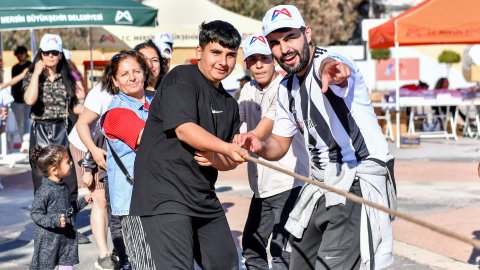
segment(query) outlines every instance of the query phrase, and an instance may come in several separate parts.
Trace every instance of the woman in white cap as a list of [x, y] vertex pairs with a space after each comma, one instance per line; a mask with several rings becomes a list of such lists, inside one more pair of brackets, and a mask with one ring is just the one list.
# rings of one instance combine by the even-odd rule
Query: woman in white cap
[[157, 34], [156, 34], [154, 38], [154, 42], [157, 46], [160, 51], [162, 56], [165, 59], [162, 63], [162, 67], [164, 70], [167, 74], [170, 68], [170, 59], [172, 58], [173, 48], [173, 37], [170, 33], [166, 32], [161, 32]]
[[76, 88], [76, 94], [80, 101], [82, 102], [85, 98], [86, 94], [85, 91], [85, 87], [83, 83], [83, 77], [75, 64], [72, 60], [72, 54], [71, 50], [63, 49], [63, 54], [68, 64], [71, 71], [72, 76], [74, 79], [77, 87]]
[[[62, 145], [68, 148], [68, 141], [67, 139], [68, 129], [73, 126], [69, 121], [69, 114], [80, 112], [81, 108], [76, 95], [76, 86], [67, 62], [62, 53], [62, 41], [60, 35], [50, 34], [45, 34], [42, 38], [40, 44], [39, 49], [29, 70], [23, 81], [24, 99], [26, 104], [32, 106], [30, 116], [32, 123], [30, 141], [30, 153], [37, 144], [43, 147], [52, 144]], [[78, 194], [77, 182], [75, 172], [63, 179], [68, 186], [70, 194], [70, 200], [75, 201]], [[40, 187], [42, 176], [35, 163], [30, 158], [30, 163], [32, 170], [32, 176], [34, 187], [34, 193]]]

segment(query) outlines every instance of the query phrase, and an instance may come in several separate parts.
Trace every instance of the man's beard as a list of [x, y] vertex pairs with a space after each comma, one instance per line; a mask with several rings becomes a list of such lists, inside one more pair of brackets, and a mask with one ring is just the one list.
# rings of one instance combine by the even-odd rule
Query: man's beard
[[[294, 74], [301, 71], [302, 70], [308, 65], [310, 54], [310, 49], [307, 41], [305, 37], [304, 44], [304, 46], [301, 52], [301, 53], [295, 50], [288, 53], [280, 57], [278, 62], [282, 69], [286, 71], [286, 72], [290, 74]], [[300, 59], [298, 66], [290, 66], [285, 64], [284, 61], [285, 58], [289, 58], [295, 55], [299, 55]]]

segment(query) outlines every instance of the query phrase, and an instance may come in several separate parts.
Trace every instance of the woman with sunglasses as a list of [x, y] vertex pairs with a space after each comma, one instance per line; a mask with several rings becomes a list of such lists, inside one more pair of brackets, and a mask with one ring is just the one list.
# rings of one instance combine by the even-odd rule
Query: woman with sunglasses
[[122, 228], [128, 255], [134, 269], [155, 269], [151, 259], [149, 247], [146, 243], [139, 217], [129, 216], [133, 180], [132, 178], [136, 153], [141, 139], [147, 116], [150, 102], [145, 95], [145, 89], [151, 81], [151, 70], [145, 60], [145, 56], [135, 50], [130, 51], [123, 51], [113, 56], [102, 76], [102, 84], [105, 90], [114, 96], [108, 109], [103, 116], [100, 123], [107, 142], [107, 156], [106, 160], [111, 210], [113, 216], [120, 216]]
[[[78, 114], [81, 110], [81, 104], [79, 104], [76, 95], [76, 86], [67, 63], [62, 54], [62, 41], [59, 35], [51, 34], [45, 34], [42, 38], [40, 44], [39, 49], [29, 70], [23, 80], [24, 96], [25, 103], [32, 106], [30, 116], [32, 123], [30, 138], [30, 154], [37, 144], [44, 147], [50, 144], [58, 144], [68, 148], [68, 142], [67, 138], [68, 130], [72, 126], [68, 119], [69, 113], [74, 113]], [[75, 173], [73, 173], [63, 179], [69, 189], [71, 201], [75, 201], [78, 194], [77, 182]], [[30, 158], [30, 163], [32, 170], [32, 176], [35, 193], [41, 184], [42, 175], [35, 163]]]

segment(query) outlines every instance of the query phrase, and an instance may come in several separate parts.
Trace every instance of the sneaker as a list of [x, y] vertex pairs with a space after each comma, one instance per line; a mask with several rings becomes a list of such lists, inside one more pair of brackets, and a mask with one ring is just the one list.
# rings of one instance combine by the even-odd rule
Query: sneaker
[[115, 250], [116, 249], [113, 249], [111, 255], [112, 260], [117, 263], [121, 262], [120, 261], [120, 259]]
[[88, 237], [77, 231], [77, 236], [78, 244], [90, 244], [91, 242]]
[[115, 264], [110, 254], [107, 254], [105, 257], [101, 258], [99, 257], [95, 263], [95, 268], [101, 270], [111, 270], [118, 269]]
[[20, 152], [23, 153], [28, 153], [29, 151], [29, 141], [23, 141], [20, 148]]
[[120, 269], [123, 270], [131, 270], [133, 269], [130, 263], [128, 262], [124, 264], [123, 264]]

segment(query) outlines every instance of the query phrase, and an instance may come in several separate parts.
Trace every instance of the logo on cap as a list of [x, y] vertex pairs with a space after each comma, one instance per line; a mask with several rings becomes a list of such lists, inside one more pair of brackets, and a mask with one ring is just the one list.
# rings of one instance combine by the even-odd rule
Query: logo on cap
[[58, 43], [58, 41], [56, 37], [51, 37], [49, 38], [48, 38], [47, 42], [50, 42], [51, 41], [55, 43]]
[[128, 10], [123, 11], [117, 10], [115, 18], [115, 23], [120, 24], [132, 24], [133, 22], [133, 18]]
[[259, 41], [265, 44], [267, 44], [265, 38], [262, 36], [253, 36], [249, 44], [250, 45], [252, 45], [254, 42], [258, 40]]
[[271, 21], [272, 21], [281, 14], [285, 15], [290, 18], [292, 18], [292, 16], [289, 11], [285, 8], [284, 8], [280, 10], [275, 9], [272, 15]]

